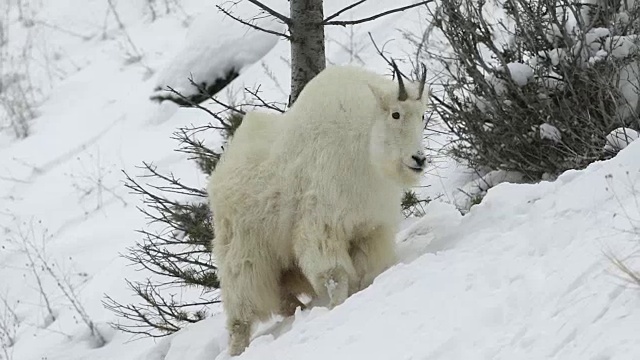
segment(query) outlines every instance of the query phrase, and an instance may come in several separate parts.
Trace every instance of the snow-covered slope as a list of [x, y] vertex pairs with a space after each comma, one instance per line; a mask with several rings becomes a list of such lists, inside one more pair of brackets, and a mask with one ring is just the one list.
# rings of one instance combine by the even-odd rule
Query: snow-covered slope
[[[32, 122], [32, 135], [19, 142], [0, 132], [0, 320], [9, 320], [11, 341], [1, 336], [7, 352], [0, 355], [14, 360], [57, 359], [227, 359], [223, 315], [219, 313], [162, 340], [144, 339], [130, 342], [131, 336], [111, 330], [106, 323], [116, 318], [100, 304], [105, 293], [123, 302], [136, 301], [127, 291], [125, 279], [142, 279], [148, 275], [137, 271], [118, 255], [140, 239], [135, 230], [145, 226], [145, 220], [136, 208], [141, 200], [123, 188], [121, 169], [135, 176], [144, 174], [137, 168], [143, 161], [154, 162], [163, 173], [171, 171], [193, 186], [203, 186], [206, 179], [186, 156], [172, 151], [178, 144], [169, 137], [178, 126], [210, 122], [206, 113], [148, 101], [154, 87], [168, 74], [177, 50], [185, 46], [190, 24], [212, 6], [199, 0], [155, 2], [157, 19], [153, 22], [148, 0], [112, 1], [125, 29], [121, 28], [106, 0], [69, 1], [35, 2], [27, 14], [34, 22], [20, 22], [15, 7], [9, 13], [11, 50], [18, 54], [28, 42], [35, 50], [32, 76], [40, 88], [38, 118]], [[427, 195], [445, 195], [427, 207], [427, 216], [410, 224], [397, 236], [403, 263], [383, 274], [373, 285], [330, 312], [322, 307], [299, 313], [293, 318], [261, 325], [243, 359], [479, 359], [634, 359], [640, 352], [638, 289], [619, 279], [603, 253], [610, 250], [621, 256], [631, 255], [639, 243], [633, 225], [639, 217], [633, 189], [640, 167], [640, 144], [632, 144], [611, 161], [595, 164], [585, 171], [565, 173], [557, 182], [534, 185], [501, 185], [489, 191], [484, 201], [463, 217], [448, 202], [454, 189], [467, 181], [470, 175], [446, 158], [425, 179]], [[411, 55], [411, 45], [401, 37], [401, 28], [420, 34], [427, 28], [424, 14], [415, 11], [392, 15], [351, 29], [339, 27], [327, 29], [327, 53], [331, 63], [359, 63], [382, 72], [386, 68], [369, 39], [368, 31], [382, 46], [397, 60]], [[287, 43], [279, 40], [262, 58], [246, 68], [221, 96], [225, 99], [242, 100], [242, 88], [260, 86], [264, 98], [286, 102], [289, 84]], [[42, 248], [56, 272], [70, 282], [84, 308], [108, 342], [97, 349], [84, 324], [52, 278], [44, 276], [41, 282], [56, 318], [50, 319], [24, 249], [24, 239]], [[370, 0], [345, 17], [364, 18], [390, 6], [386, 0]], [[325, 1], [325, 13], [330, 14], [344, 5], [342, 0]], [[171, 5], [169, 14], [164, 13], [163, 3]]]
[[[490, 190], [482, 202], [463, 217], [450, 205], [434, 201], [427, 208], [427, 215], [400, 233], [397, 240], [403, 261], [377, 278], [373, 285], [348, 299], [344, 304], [332, 310], [317, 308], [299, 313], [292, 319], [275, 322], [259, 330], [249, 348], [239, 359], [382, 359], [408, 360], [413, 359], [612, 359], [628, 360], [640, 357], [640, 336], [636, 330], [640, 320], [640, 289], [624, 279], [604, 254], [624, 257], [638, 250], [640, 143], [635, 142], [611, 161], [593, 164], [584, 171], [571, 171], [560, 176], [556, 182], [533, 185], [502, 184]], [[162, 344], [149, 359], [179, 360], [186, 349], [194, 349], [192, 359], [207, 359], [227, 345], [225, 335], [221, 334], [223, 316], [217, 316], [184, 330]], [[223, 349], [217, 360], [229, 358]], [[637, 267], [640, 263], [631, 258], [629, 265]]]

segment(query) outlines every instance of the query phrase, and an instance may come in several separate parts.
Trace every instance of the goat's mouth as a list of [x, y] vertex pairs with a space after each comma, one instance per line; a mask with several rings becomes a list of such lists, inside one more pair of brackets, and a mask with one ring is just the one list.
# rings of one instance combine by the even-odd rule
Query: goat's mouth
[[416, 173], [422, 173], [424, 171], [424, 167], [418, 166], [411, 166], [403, 163], [407, 168]]

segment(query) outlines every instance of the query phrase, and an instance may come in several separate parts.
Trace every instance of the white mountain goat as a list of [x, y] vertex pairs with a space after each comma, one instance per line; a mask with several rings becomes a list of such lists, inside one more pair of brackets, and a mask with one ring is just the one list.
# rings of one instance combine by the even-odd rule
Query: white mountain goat
[[393, 63], [398, 82], [357, 67], [341, 66], [327, 68], [308, 83], [293, 106], [285, 114], [247, 113], [211, 176], [208, 190], [216, 234], [213, 244], [230, 338], [229, 353], [237, 356], [248, 346], [252, 327], [258, 320], [266, 320], [274, 313], [292, 316], [297, 306], [303, 306], [296, 296], [305, 293], [333, 307], [341, 303], [351, 294], [370, 285], [376, 276], [395, 263], [394, 238], [399, 223], [402, 190], [417, 183], [425, 167], [422, 139], [426, 101], [423, 97], [426, 70], [419, 84], [405, 86], [397, 67]]

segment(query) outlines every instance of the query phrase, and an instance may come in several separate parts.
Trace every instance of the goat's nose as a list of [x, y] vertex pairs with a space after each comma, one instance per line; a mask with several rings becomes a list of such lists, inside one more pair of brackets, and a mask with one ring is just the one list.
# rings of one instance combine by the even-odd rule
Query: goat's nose
[[426, 161], [426, 157], [422, 154], [415, 154], [417, 155], [412, 155], [412, 158], [420, 168], [424, 166]]

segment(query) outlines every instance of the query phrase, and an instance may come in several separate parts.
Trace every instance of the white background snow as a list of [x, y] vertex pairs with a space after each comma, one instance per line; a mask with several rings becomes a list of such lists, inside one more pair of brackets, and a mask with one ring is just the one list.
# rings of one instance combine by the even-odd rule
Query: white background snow
[[[210, 122], [205, 112], [148, 101], [156, 84], [182, 80], [175, 76], [192, 62], [190, 55], [205, 55], [203, 72], [216, 72], [215, 65], [231, 59], [213, 51], [226, 44], [259, 37], [261, 47], [243, 46], [241, 76], [219, 95], [226, 100], [242, 99], [242, 88], [261, 85], [263, 98], [286, 102], [289, 83], [287, 42], [267, 40], [226, 20], [209, 21], [220, 17], [207, 2], [196, 0], [155, 2], [159, 10], [154, 22], [146, 0], [112, 1], [127, 32], [120, 28], [106, 0], [27, 1], [29, 22], [21, 21], [13, 0], [3, 21], [8, 25], [8, 52], [15, 55], [30, 46], [30, 77], [37, 90], [37, 117], [32, 123], [32, 135], [16, 141], [6, 129], [0, 133], [0, 318], [14, 321], [12, 342], [0, 356], [15, 360], [136, 359], [228, 359], [224, 315], [214, 309], [214, 315], [167, 338], [131, 340], [130, 335], [114, 331], [106, 324], [117, 319], [101, 305], [105, 293], [124, 303], [135, 300], [126, 287], [125, 279], [143, 279], [147, 274], [138, 272], [118, 255], [141, 238], [135, 231], [147, 223], [136, 207], [141, 201], [122, 186], [122, 171], [142, 176], [141, 161], [153, 162], [162, 171], [170, 171], [194, 186], [204, 186], [206, 178], [186, 156], [172, 151], [178, 144], [169, 137], [178, 126]], [[640, 289], [625, 280], [605, 255], [613, 254], [627, 259], [629, 266], [640, 269], [637, 258], [640, 211], [640, 142], [631, 142], [616, 158], [563, 174], [555, 181], [529, 185], [500, 184], [488, 190], [485, 199], [462, 216], [454, 205], [461, 190], [475, 179], [470, 171], [434, 151], [434, 163], [419, 192], [438, 199], [428, 204], [424, 218], [408, 220], [396, 238], [402, 262], [377, 278], [374, 284], [333, 310], [317, 308], [261, 325], [242, 359], [398, 359], [497, 359], [628, 360], [640, 358]], [[352, 28], [333, 27], [327, 30], [327, 55], [331, 64], [353, 63], [388, 72], [369, 40], [368, 32], [393, 55], [397, 60], [411, 55], [411, 45], [401, 37], [403, 28], [420, 36], [427, 27], [426, 12], [413, 10]], [[51, 322], [22, 248], [22, 236], [42, 245], [51, 264], [71, 283], [84, 307], [108, 342], [96, 349], [86, 327], [51, 278], [43, 279], [57, 319]], [[342, 17], [363, 18], [391, 6], [384, 0], [371, 0]], [[448, 139], [446, 135], [431, 135], [427, 145], [436, 149]], [[325, 1], [326, 15], [346, 5], [342, 0]], [[531, 75], [515, 68], [525, 84]], [[431, 45], [437, 50], [442, 43], [435, 37]]]

